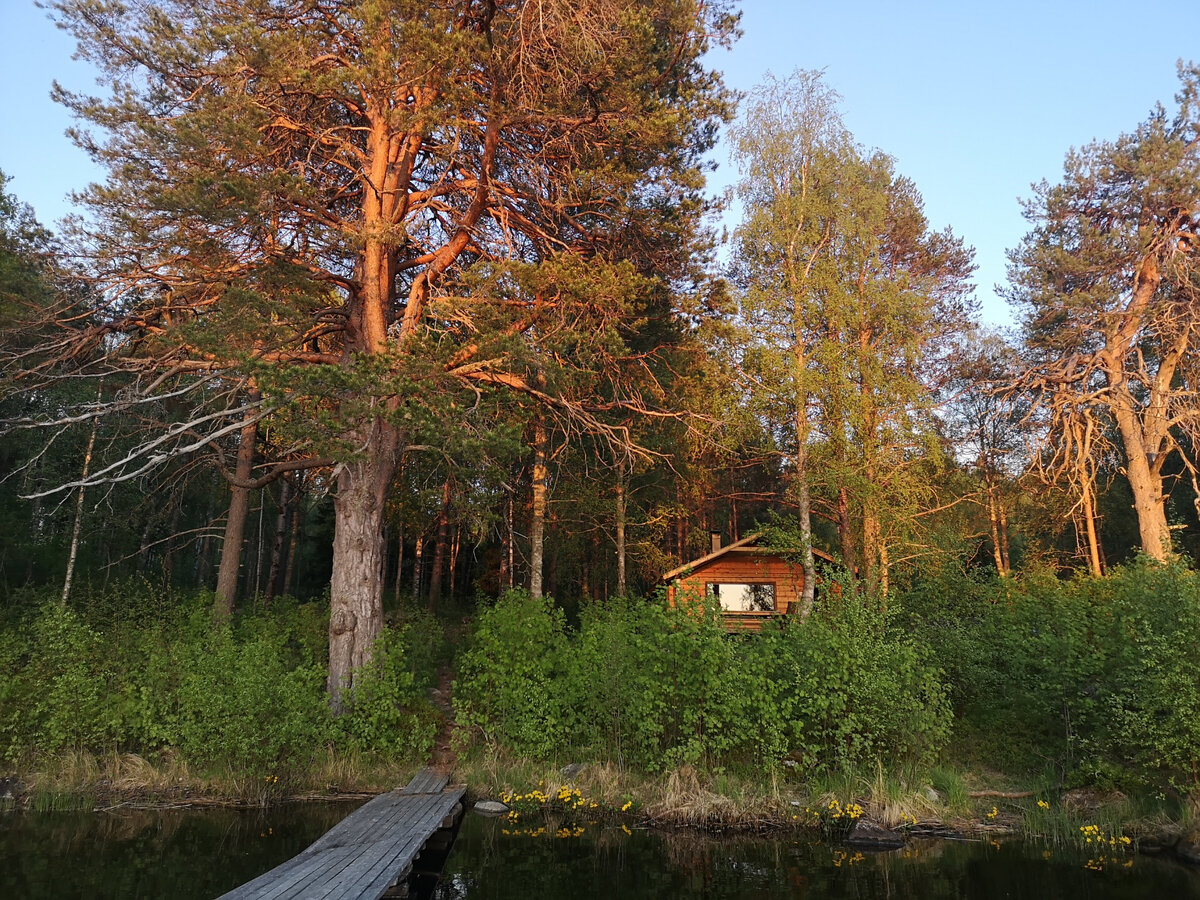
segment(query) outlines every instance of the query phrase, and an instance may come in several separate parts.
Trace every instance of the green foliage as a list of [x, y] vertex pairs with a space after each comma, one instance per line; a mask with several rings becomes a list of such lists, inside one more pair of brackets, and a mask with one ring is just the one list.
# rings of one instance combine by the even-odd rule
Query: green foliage
[[76, 747], [110, 747], [119, 732], [121, 723], [110, 691], [114, 675], [104, 651], [101, 636], [86, 625], [71, 610], [47, 604], [30, 627], [31, 644], [38, 650], [20, 676], [26, 693], [20, 726], [34, 741], [39, 750], [50, 752]]
[[311, 753], [324, 731], [324, 719], [328, 714], [321, 690], [324, 680], [322, 670], [311, 666], [294, 667], [279, 642], [263, 637], [239, 643], [228, 628], [215, 628], [203, 640], [188, 644], [180, 659], [183, 671], [178, 687], [178, 727], [176, 744], [186, 757], [207, 765], [225, 763], [250, 773], [270, 772], [290, 759], [303, 763], [305, 753]]
[[321, 748], [331, 745], [410, 758], [425, 757], [432, 745], [437, 720], [425, 696], [441, 637], [425, 622], [420, 632], [409, 626], [388, 629], [349, 712], [337, 721], [330, 715], [325, 689], [327, 606], [283, 600], [259, 614], [244, 614], [231, 623], [212, 625], [210, 596], [176, 597], [158, 595], [136, 583], [125, 586], [125, 605], [119, 604], [120, 589], [97, 592], [78, 611], [51, 601], [0, 627], [0, 759], [14, 760], [74, 749], [94, 751], [125, 750], [149, 753], [171, 748], [190, 763], [207, 768], [227, 767], [241, 773], [274, 775], [305, 764]]
[[1200, 640], [1200, 577], [1177, 562], [1167, 567], [1146, 565], [1122, 572], [1113, 584], [1115, 656], [1105, 710], [1110, 720], [1109, 749], [1122, 763], [1137, 771], [1164, 777], [1179, 789], [1200, 798]]
[[419, 631], [410, 626], [393, 626], [385, 630], [373, 646], [372, 659], [358, 681], [351, 697], [349, 710], [336, 721], [336, 733], [340, 743], [357, 750], [380, 751], [407, 758], [417, 758], [427, 754], [432, 747], [437, 729], [437, 723], [424, 692], [431, 669], [412, 666], [421, 646], [437, 645], [428, 639], [431, 633]]
[[533, 598], [524, 590], [509, 590], [480, 615], [467, 650], [460, 657], [454, 700], [458, 725], [481, 730], [487, 740], [505, 746], [515, 752], [542, 758], [553, 754], [565, 735], [568, 700], [559, 689], [567, 654], [564, 617], [549, 598]]
[[687, 763], [714, 766], [772, 766], [791, 753], [811, 768], [836, 767], [882, 758], [915, 763], [929, 762], [948, 736], [950, 716], [939, 674], [917, 642], [893, 628], [864, 601], [839, 603], [804, 622], [791, 622], [758, 636], [727, 636], [718, 610], [700, 602], [670, 606], [658, 601], [623, 600], [585, 607], [578, 630], [567, 632], [557, 609], [513, 591], [481, 616], [456, 689], [460, 721], [479, 728], [486, 739], [513, 752], [545, 757], [564, 751], [609, 759], [650, 772]]
[[753, 647], [763, 691], [757, 711], [762, 735], [811, 768], [851, 767], [884, 758], [895, 764], [930, 764], [949, 738], [951, 715], [942, 676], [925, 645], [893, 626], [877, 597], [858, 595], [845, 584], [805, 619], [765, 629], [760, 645]]
[[1053, 764], [1062, 780], [1133, 786], [1173, 787], [1196, 795], [1200, 790], [1196, 774], [1200, 766], [1200, 650], [1195, 639], [1200, 625], [1200, 576], [1177, 560], [1165, 566], [1145, 559], [1105, 577], [1061, 581], [1046, 573], [985, 583], [950, 574], [924, 582], [905, 597], [909, 628], [927, 633], [937, 662], [946, 670], [958, 723], [957, 746], [985, 764], [1028, 773]]
[[705, 604], [671, 607], [661, 602], [621, 601], [587, 607], [574, 640], [566, 688], [574, 703], [576, 741], [591, 750], [650, 771], [683, 763], [714, 762], [745, 745], [747, 738], [741, 712], [741, 675], [733, 645], [725, 636], [718, 612]]

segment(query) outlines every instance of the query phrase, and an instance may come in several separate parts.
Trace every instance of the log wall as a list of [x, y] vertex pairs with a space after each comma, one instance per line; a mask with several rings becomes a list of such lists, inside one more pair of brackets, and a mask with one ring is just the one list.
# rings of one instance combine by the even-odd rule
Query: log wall
[[760, 630], [763, 621], [772, 617], [786, 615], [792, 604], [799, 602], [803, 590], [804, 574], [801, 566], [789, 563], [776, 556], [765, 554], [753, 548], [737, 548], [718, 558], [697, 568], [690, 573], [673, 580], [668, 589], [668, 602], [694, 602], [704, 597], [707, 585], [711, 583], [774, 583], [776, 608], [774, 612], [724, 612], [726, 629], [731, 631]]

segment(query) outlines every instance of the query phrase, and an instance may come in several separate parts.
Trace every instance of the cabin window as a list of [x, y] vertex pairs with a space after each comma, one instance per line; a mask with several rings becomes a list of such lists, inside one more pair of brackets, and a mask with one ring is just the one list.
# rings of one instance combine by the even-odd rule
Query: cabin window
[[775, 583], [707, 583], [708, 595], [717, 599], [722, 610], [728, 612], [765, 612], [774, 611], [776, 607]]

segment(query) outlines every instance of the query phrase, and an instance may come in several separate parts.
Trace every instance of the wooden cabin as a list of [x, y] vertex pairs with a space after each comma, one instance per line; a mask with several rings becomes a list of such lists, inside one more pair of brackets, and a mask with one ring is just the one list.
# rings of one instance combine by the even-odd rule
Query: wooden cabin
[[[715, 597], [721, 606], [727, 631], [759, 631], [764, 620], [786, 615], [791, 607], [800, 601], [804, 582], [803, 565], [791, 562], [759, 546], [761, 535], [753, 534], [721, 548], [719, 534], [714, 533], [712, 552], [663, 575], [668, 587], [668, 600], [672, 605], [706, 596]], [[830, 554], [814, 549], [817, 560], [834, 561]]]

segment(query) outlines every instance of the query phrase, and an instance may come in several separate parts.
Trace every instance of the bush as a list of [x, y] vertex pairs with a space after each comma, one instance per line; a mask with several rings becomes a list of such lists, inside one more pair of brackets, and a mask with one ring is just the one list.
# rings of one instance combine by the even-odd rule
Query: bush
[[26, 628], [24, 634], [7, 640], [8, 668], [0, 692], [10, 713], [3, 718], [4, 739], [10, 759], [28, 748], [39, 752], [110, 747], [119, 739], [122, 724], [113, 689], [114, 676], [101, 635], [85, 625], [73, 611], [48, 602]]
[[458, 726], [479, 731], [488, 742], [505, 746], [514, 753], [545, 759], [563, 744], [568, 731], [567, 712], [571, 702], [562, 691], [567, 649], [564, 616], [548, 598], [534, 599], [524, 590], [509, 590], [494, 605], [480, 613], [467, 650], [460, 656], [458, 675], [453, 694]]
[[351, 711], [336, 723], [329, 714], [325, 692], [327, 611], [320, 605], [280, 601], [262, 612], [239, 615], [231, 625], [212, 626], [210, 596], [149, 598], [136, 583], [127, 607], [122, 608], [112, 589], [83, 601], [81, 614], [52, 602], [9, 617], [10, 626], [0, 631], [0, 758], [11, 760], [68, 750], [152, 752], [172, 747], [188, 762], [205, 767], [228, 767], [245, 774], [274, 774], [303, 765], [324, 745], [337, 742], [355, 749], [413, 756], [428, 753], [436, 728], [436, 716], [422, 694], [433, 678], [434, 654], [441, 651], [440, 631], [431, 631], [427, 622], [419, 641], [407, 627], [386, 630], [371, 666], [360, 681]]
[[202, 640], [185, 643], [175, 651], [180, 670], [177, 694], [177, 729], [173, 743], [187, 759], [206, 766], [225, 765], [249, 774], [267, 774], [298, 765], [303, 767], [328, 734], [329, 713], [323, 690], [325, 674], [321, 667], [294, 664], [281, 639], [263, 635], [237, 642], [228, 626], [211, 628]]
[[928, 632], [938, 663], [947, 670], [961, 735], [973, 739], [980, 763], [1025, 771], [1054, 763], [1065, 780], [1124, 785], [1171, 784], [1200, 796], [1200, 644], [1200, 577], [1179, 561], [1166, 565], [1144, 559], [1101, 578], [1081, 577], [1066, 581], [1042, 573], [980, 585], [950, 574], [906, 596], [911, 630]]
[[657, 601], [616, 600], [608, 604], [585, 606], [579, 632], [573, 642], [566, 695], [572, 697], [575, 741], [584, 748], [652, 772], [684, 763], [716, 762], [726, 754], [744, 751], [748, 738], [742, 710], [744, 679], [717, 611], [705, 605], [673, 608]]
[[339, 743], [359, 751], [385, 752], [407, 758], [424, 757], [432, 749], [437, 729], [436, 716], [424, 692], [429, 676], [425, 669], [414, 671], [413, 660], [418, 656], [413, 647], [428, 647], [431, 643], [428, 633], [417, 635], [410, 626], [394, 626], [385, 629], [375, 644], [370, 663], [358, 675], [348, 711], [336, 720], [335, 731]]
[[1149, 781], [1166, 782], [1200, 800], [1200, 640], [1200, 576], [1177, 562], [1167, 567], [1147, 564], [1122, 571], [1112, 580], [1114, 635], [1110, 685], [1104, 707], [1111, 725], [1103, 734], [1108, 738], [1100, 748]]
[[760, 646], [749, 649], [763, 690], [754, 708], [764, 751], [775, 757], [783, 750], [809, 767], [820, 769], [851, 767], [882, 758], [892, 764], [922, 765], [931, 763], [949, 738], [952, 716], [942, 677], [926, 646], [893, 626], [877, 598], [856, 594], [846, 584], [840, 592], [826, 592], [827, 599], [804, 620], [788, 621], [765, 629]]

